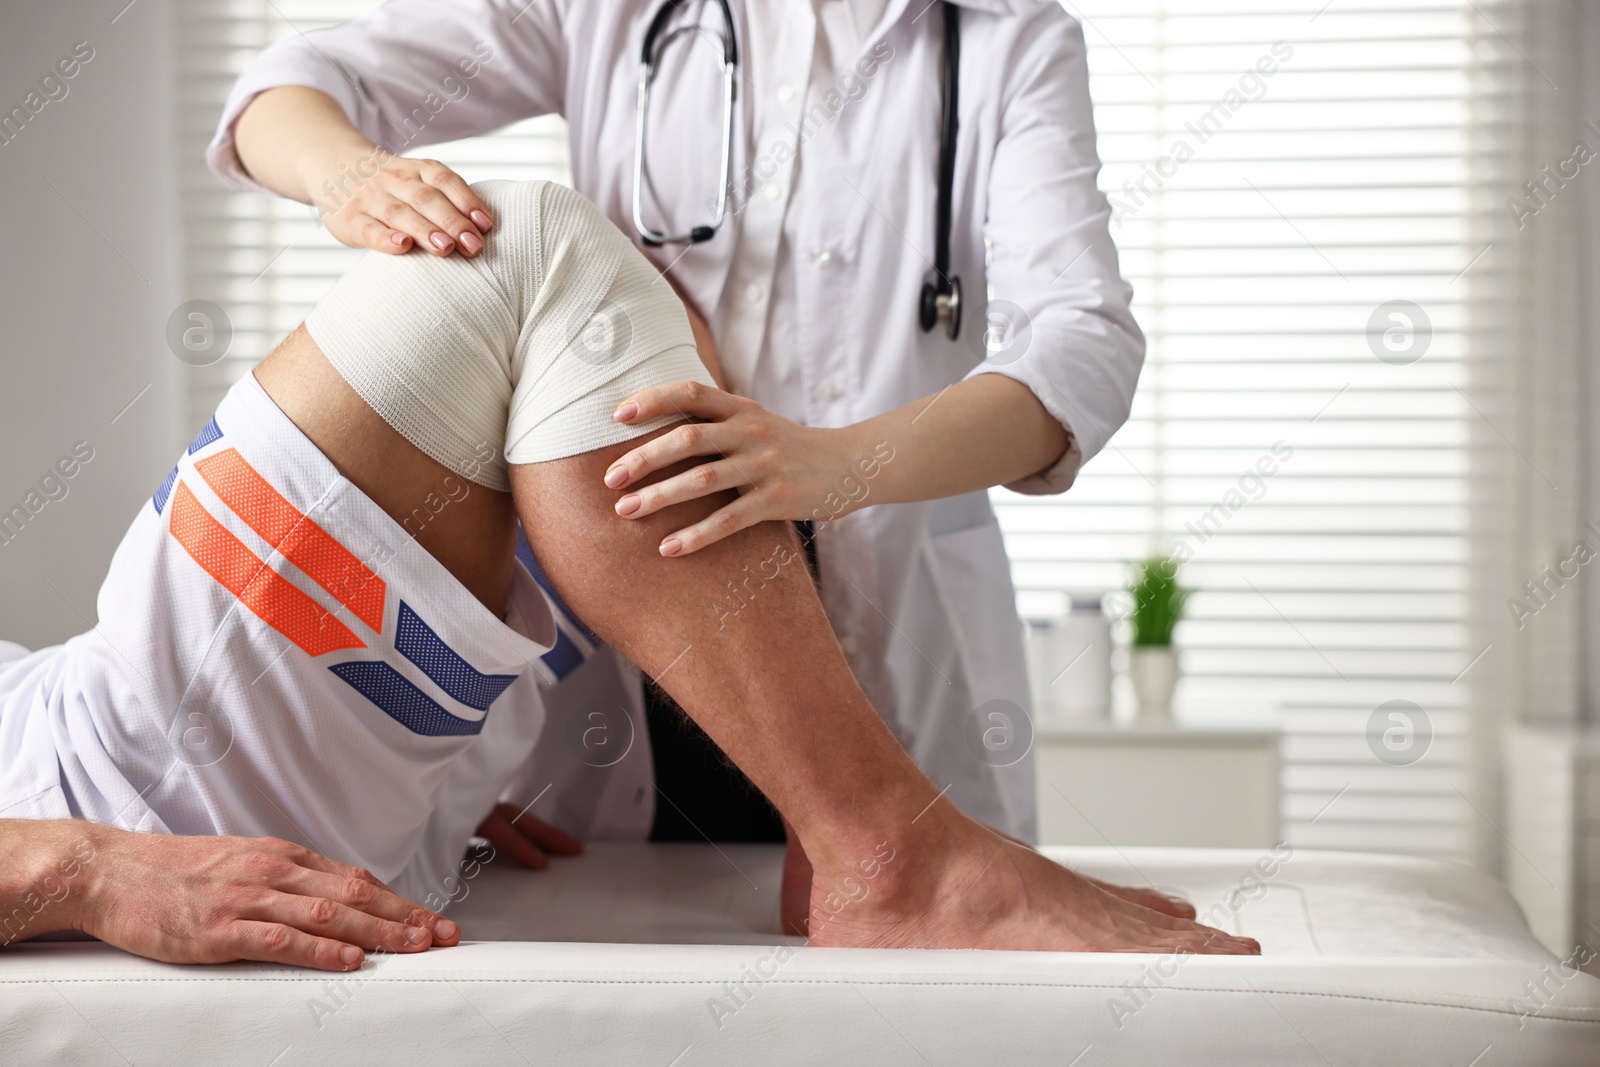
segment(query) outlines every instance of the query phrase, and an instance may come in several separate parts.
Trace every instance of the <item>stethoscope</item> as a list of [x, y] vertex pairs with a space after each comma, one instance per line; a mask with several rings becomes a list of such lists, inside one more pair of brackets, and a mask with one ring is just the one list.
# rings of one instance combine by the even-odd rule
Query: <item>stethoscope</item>
[[[697, 23], [666, 30], [667, 22], [691, 0], [665, 0], [650, 22], [643, 41], [638, 93], [632, 207], [634, 224], [645, 245], [653, 247], [675, 243], [699, 243], [711, 239], [726, 220], [732, 165], [738, 61], [735, 27], [728, 0], [717, 0], [724, 20], [720, 65], [723, 76], [723, 127], [720, 180], [716, 193], [714, 219], [708, 224], [691, 227], [687, 232], [669, 233], [649, 227], [643, 220], [642, 202], [646, 153], [647, 114], [659, 58], [666, 45], [679, 35], [704, 32]], [[951, 340], [959, 336], [963, 297], [959, 279], [950, 273], [951, 219], [958, 124], [958, 85], [960, 61], [959, 9], [947, 0], [941, 4], [944, 18], [944, 52], [935, 252], [934, 265], [921, 291], [918, 313], [920, 328], [929, 333], [940, 322]]]

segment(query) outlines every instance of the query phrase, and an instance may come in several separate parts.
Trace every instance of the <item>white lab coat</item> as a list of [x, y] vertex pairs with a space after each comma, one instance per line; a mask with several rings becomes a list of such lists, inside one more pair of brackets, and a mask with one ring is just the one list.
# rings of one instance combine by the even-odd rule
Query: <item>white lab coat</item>
[[[747, 228], [782, 226], [766, 349], [792, 367], [783, 388], [763, 384], [752, 353], [723, 353], [755, 400], [813, 426], [851, 425], [980, 373], [1001, 373], [1026, 384], [1073, 437], [1060, 463], [1011, 487], [1026, 493], [1060, 493], [1126, 418], [1143, 357], [1143, 339], [1129, 312], [1130, 288], [1120, 276], [1098, 172], [1082, 32], [1056, 3], [1037, 0], [962, 0], [962, 60], [951, 257], [968, 305], [959, 339], [920, 332], [915, 311], [934, 245], [943, 19], [922, 0], [890, 0], [879, 28], [863, 35], [862, 53], [892, 54], [799, 150], [800, 165], [773, 169], [770, 143], [751, 144], [749, 90], [742, 88], [734, 148], [735, 185], [759, 162], [758, 181], [777, 173], [778, 194], [737, 195], [725, 228], [703, 245], [644, 249], [720, 327], [736, 245]], [[413, 156], [423, 144], [483, 133], [528, 116], [558, 112], [568, 121], [574, 184], [630, 236], [637, 83], [642, 36], [659, 0], [393, 0], [362, 21], [281, 43], [263, 54], [238, 80], [207, 158], [216, 172], [240, 187], [257, 188], [239, 167], [230, 138], [232, 121], [255, 93], [278, 84], [306, 84], [328, 93], [376, 143]], [[1029, 708], [1019, 619], [1001, 534], [984, 492], [944, 500], [870, 507], [825, 526], [819, 538], [823, 600], [865, 693], [934, 782], [974, 817], [1030, 839], [1035, 830], [1033, 761], [988, 755], [982, 739], [1006, 741], [994, 700]], [[649, 831], [655, 800], [637, 680], [607, 652], [548, 694], [551, 724], [523, 783], [528, 798], [555, 784], [533, 810], [590, 839], [638, 837]], [[686, 74], [681, 50], [664, 63], [653, 101], [646, 221], [706, 222], [721, 126], [712, 65], [702, 52]], [[560, 722], [605, 706], [630, 717], [631, 749], [609, 768], [586, 766]], [[982, 359], [985, 321], [1013, 329], [994, 335], [1000, 354]], [[720, 13], [708, 2], [698, 9], [704, 25], [720, 31]], [[744, 4], [733, 0], [736, 25], [744, 35]]]

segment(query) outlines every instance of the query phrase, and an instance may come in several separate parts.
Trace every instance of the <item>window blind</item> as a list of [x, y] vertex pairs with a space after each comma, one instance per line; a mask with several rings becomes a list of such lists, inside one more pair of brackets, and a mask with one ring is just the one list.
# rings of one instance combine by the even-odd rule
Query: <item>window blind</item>
[[1193, 597], [1176, 637], [1185, 673], [1175, 701], [1180, 719], [1204, 724], [1278, 723], [1284, 731], [1282, 833], [1294, 844], [1468, 857], [1479, 787], [1469, 772], [1467, 699], [1474, 656], [1468, 628], [1469, 378], [1471, 267], [1483, 251], [1477, 190], [1489, 182], [1478, 140], [1508, 118], [1498, 79], [1510, 47], [1490, 22], [1504, 7], [1461, 0], [1388, 3], [1312, 0], [1083, 0], [1066, 5], [1084, 24], [1103, 173], [1123, 265], [1148, 342], [1148, 359], [1130, 421], [1063, 498], [1031, 498], [995, 491], [1024, 613], [1057, 611], [1062, 594], [1120, 589], [1129, 559], [1176, 550]]
[[[1178, 715], [1192, 723], [1280, 723], [1285, 731], [1283, 832], [1293, 843], [1466, 856], [1478, 787], [1468, 772], [1466, 699], [1475, 655], [1467, 623], [1469, 401], [1470, 273], [1482, 251], [1475, 214], [1487, 176], [1477, 146], [1509, 121], [1499, 73], [1517, 59], [1500, 28], [1506, 5], [1479, 0], [1084, 0], [1066, 5], [1085, 25], [1105, 190], [1150, 353], [1131, 420], [1063, 498], [995, 494], [1025, 615], [1059, 610], [1066, 594], [1120, 589], [1129, 559], [1186, 546], [1185, 583], [1196, 591], [1178, 635], [1186, 675], [1178, 692]], [[191, 423], [202, 424], [224, 389], [294, 327], [357, 254], [335, 243], [306, 207], [229, 190], [204, 168], [203, 152], [232, 80], [263, 47], [284, 37], [358, 17], [373, 0], [180, 0], [181, 124], [187, 295], [222, 305], [236, 333], [226, 359], [193, 372]], [[538, 118], [492, 136], [427, 149], [468, 177], [567, 178], [563, 123]], [[1383, 746], [1396, 725], [1381, 709], [1394, 702], [1427, 737], [1421, 759], [1405, 765]]]
[[[201, 426], [228, 387], [286, 336], [361, 253], [340, 245], [321, 225], [312, 207], [233, 190], [208, 171], [203, 156], [234, 80], [263, 49], [279, 40], [356, 19], [379, 6], [378, 0], [179, 0], [180, 147], [183, 202], [186, 299], [207, 299], [223, 309], [234, 332], [226, 357], [191, 372], [190, 422]], [[470, 182], [499, 178], [570, 181], [565, 126], [557, 116], [522, 121], [493, 135], [428, 147], [423, 151], [448, 164]]]

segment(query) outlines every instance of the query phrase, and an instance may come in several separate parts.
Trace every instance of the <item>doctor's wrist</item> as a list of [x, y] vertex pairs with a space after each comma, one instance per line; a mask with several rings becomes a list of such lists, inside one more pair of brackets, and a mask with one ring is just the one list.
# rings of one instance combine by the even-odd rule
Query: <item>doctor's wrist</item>
[[827, 503], [830, 518], [838, 518], [874, 504], [893, 502], [893, 487], [898, 483], [891, 468], [897, 453], [890, 429], [880, 417], [825, 432], [834, 436], [829, 448], [835, 460], [828, 465], [833, 473]]
[[234, 123], [234, 146], [244, 170], [255, 180], [278, 194], [305, 203], [312, 203], [321, 184], [338, 169], [339, 161], [353, 161], [373, 147], [353, 125], [338, 104], [324, 93], [306, 86], [284, 85], [263, 90], [252, 99]]
[[321, 215], [335, 211], [354, 198], [362, 186], [372, 181], [385, 163], [394, 158], [394, 154], [374, 144], [352, 129], [347, 132], [333, 133], [305, 151], [299, 157], [297, 170], [305, 201], [310, 203]]

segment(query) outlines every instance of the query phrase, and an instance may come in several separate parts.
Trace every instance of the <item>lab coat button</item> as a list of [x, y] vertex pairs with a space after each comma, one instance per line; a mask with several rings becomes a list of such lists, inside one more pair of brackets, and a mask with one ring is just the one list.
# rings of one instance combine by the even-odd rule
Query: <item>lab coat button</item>
[[844, 635], [839, 638], [841, 648], [847, 656], [852, 658], [857, 654], [858, 648], [858, 643], [853, 635]]
[[796, 92], [793, 86], [787, 83], [780, 86], [776, 91], [777, 98], [781, 103], [786, 104], [793, 102], [796, 96]]
[[841, 391], [831, 382], [823, 382], [814, 391], [814, 396], [820, 403], [831, 403], [839, 399]]
[[821, 245], [814, 245], [810, 251], [810, 256], [813, 263], [819, 267], [826, 266], [831, 262], [832, 254], [829, 249]]
[[763, 290], [761, 286], [755, 283], [751, 283], [745, 287], [744, 295], [747, 301], [751, 303], [756, 303], [760, 302], [763, 296]]
[[777, 183], [770, 183], [765, 186], [764, 192], [769, 200], [778, 200], [782, 194], [782, 190]]

